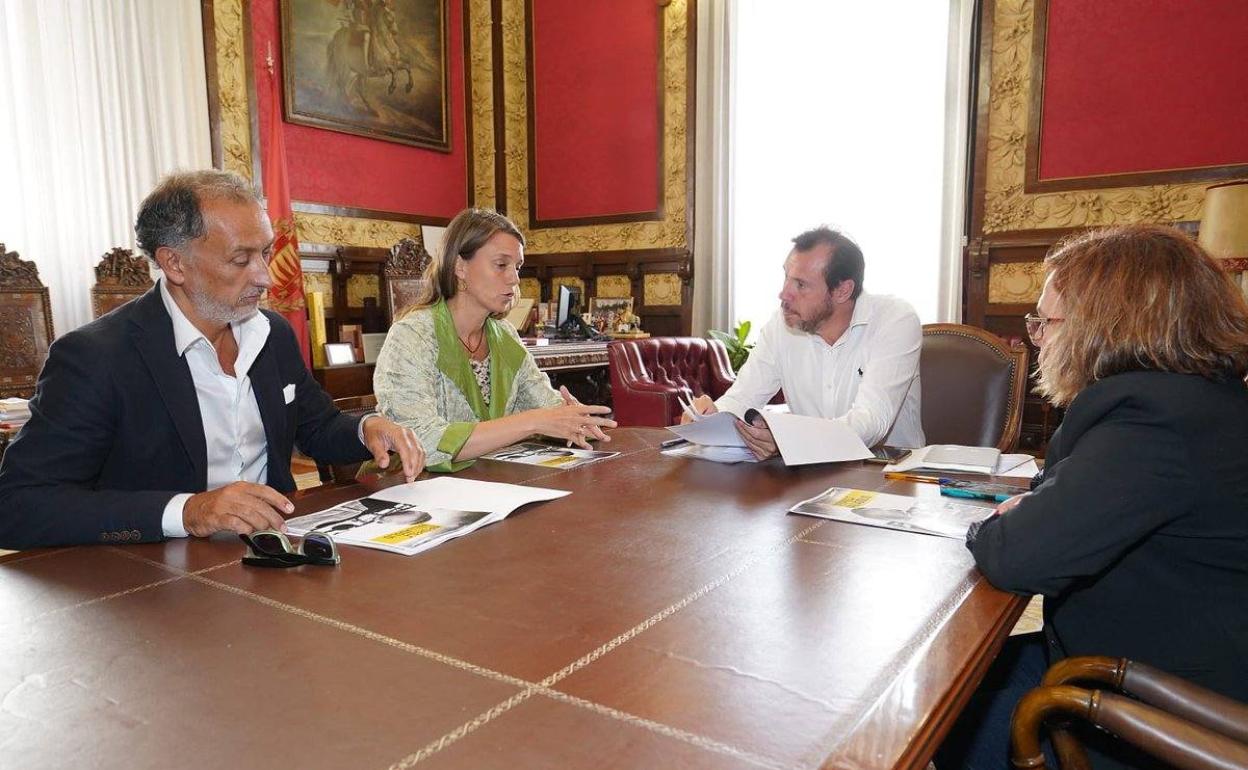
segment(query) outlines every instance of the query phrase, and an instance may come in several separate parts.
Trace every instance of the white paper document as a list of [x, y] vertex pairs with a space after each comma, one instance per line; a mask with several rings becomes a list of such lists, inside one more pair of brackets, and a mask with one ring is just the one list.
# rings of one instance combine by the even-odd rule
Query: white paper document
[[735, 426], [736, 416], [728, 412], [716, 412], [708, 415], [702, 415], [694, 421], [684, 425], [671, 426], [667, 429], [693, 443], [707, 446], [744, 447], [746, 446]]
[[757, 458], [748, 447], [732, 447], [710, 446], [688, 443], [671, 449], [665, 450], [661, 453], [668, 455], [701, 459], [728, 464], [733, 464], [741, 462], [758, 462]]
[[287, 520], [289, 533], [299, 536], [312, 532], [327, 533], [340, 543], [384, 550], [411, 556], [503, 519], [522, 505], [554, 499], [568, 495], [567, 491], [443, 477], [391, 487], [366, 497], [337, 505], [325, 510]]
[[[874, 456], [853, 430], [843, 421], [777, 412], [766, 411], [761, 414], [771, 431], [782, 459], [789, 466], [865, 459]], [[708, 447], [747, 447], [736, 429], [737, 416], [727, 412], [716, 412], [685, 425], [673, 426], [667, 429], [693, 443]]]
[[843, 420], [833, 420], [787, 413], [764, 413], [764, 418], [776, 441], [778, 450], [787, 466], [867, 459], [874, 456], [855, 432]]

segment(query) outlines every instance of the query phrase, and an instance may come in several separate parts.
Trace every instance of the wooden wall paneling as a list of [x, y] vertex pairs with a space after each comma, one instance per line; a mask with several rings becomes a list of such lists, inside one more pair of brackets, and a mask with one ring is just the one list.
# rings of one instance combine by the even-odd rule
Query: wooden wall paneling
[[[563, 278], [583, 282], [584, 288], [583, 300], [587, 309], [588, 299], [597, 295], [597, 278], [601, 276], [623, 276], [628, 277], [631, 295], [634, 299], [634, 311], [641, 319], [643, 329], [655, 336], [686, 336], [692, 332], [691, 303], [692, 259], [687, 249], [656, 249], [652, 250], [621, 250], [596, 252], [544, 253], [527, 254], [525, 264], [521, 271], [522, 279], [538, 280], [541, 286], [542, 301], [557, 300], [557, 286]], [[647, 277], [661, 276], [665, 282], [677, 281], [679, 285], [676, 296], [670, 304], [647, 304], [645, 286]]]

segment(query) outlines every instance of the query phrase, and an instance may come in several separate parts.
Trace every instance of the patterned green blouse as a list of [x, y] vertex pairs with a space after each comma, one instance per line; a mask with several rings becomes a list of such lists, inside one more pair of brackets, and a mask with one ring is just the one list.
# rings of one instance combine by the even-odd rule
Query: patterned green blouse
[[562, 400], [519, 339], [513, 325], [490, 317], [485, 324], [489, 348], [491, 398], [487, 406], [472, 370], [467, 352], [458, 340], [449, 310], [443, 300], [431, 306], [414, 310], [391, 327], [378, 358], [373, 379], [380, 414], [414, 431], [426, 452], [426, 467], [432, 471], [459, 471], [473, 462], [453, 459], [467, 441], [476, 423], [531, 409], [560, 405]]

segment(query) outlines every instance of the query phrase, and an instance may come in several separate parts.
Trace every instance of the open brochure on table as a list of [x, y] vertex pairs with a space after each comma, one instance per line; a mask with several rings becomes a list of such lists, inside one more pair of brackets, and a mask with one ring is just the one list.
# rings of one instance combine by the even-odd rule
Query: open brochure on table
[[514, 444], [486, 455], [481, 458], [498, 461], [554, 468], [568, 469], [616, 456], [619, 452], [588, 450], [575, 447], [564, 447], [541, 442], [532, 441]]
[[340, 543], [378, 549], [411, 556], [501, 520], [524, 504], [556, 499], [568, 495], [568, 491], [443, 477], [387, 488], [369, 496], [339, 504], [321, 511], [286, 521], [289, 533], [300, 536], [313, 532], [327, 533]]
[[976, 447], [957, 445], [930, 445], [914, 450], [903, 459], [884, 468], [884, 472], [942, 471], [1026, 478], [1030, 478], [1039, 472], [1033, 457], [1026, 454], [1004, 454], [992, 447]]
[[838, 487], [833, 487], [817, 496], [801, 502], [791, 508], [789, 512], [852, 523], [959, 539], [963, 539], [972, 523], [988, 518], [993, 512], [992, 508], [955, 502], [943, 497], [919, 498]]
[[[867, 459], [873, 455], [853, 430], [842, 420], [832, 420], [788, 413], [750, 410], [746, 416], [760, 415], [771, 431], [781, 457], [788, 466]], [[671, 427], [667, 429], [693, 444], [709, 447], [747, 447], [734, 425], [738, 417], [729, 412], [717, 412], [706, 415], [697, 415], [691, 423]], [[715, 459], [721, 462], [738, 462], [738, 459], [722, 459], [704, 454], [705, 459]]]

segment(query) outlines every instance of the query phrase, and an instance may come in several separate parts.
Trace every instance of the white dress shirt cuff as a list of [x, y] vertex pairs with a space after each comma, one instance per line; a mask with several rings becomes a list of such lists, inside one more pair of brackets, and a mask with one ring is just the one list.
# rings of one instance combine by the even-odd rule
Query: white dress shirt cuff
[[382, 416], [375, 412], [373, 412], [363, 416], [360, 421], [357, 428], [357, 433], [360, 443], [366, 446], [364, 435], [364, 424], [368, 419]]
[[180, 538], [187, 537], [190, 533], [185, 529], [183, 516], [185, 503], [193, 495], [190, 493], [181, 493], [172, 497], [165, 506], [162, 518], [162, 529], [165, 537], [174, 538]]

